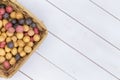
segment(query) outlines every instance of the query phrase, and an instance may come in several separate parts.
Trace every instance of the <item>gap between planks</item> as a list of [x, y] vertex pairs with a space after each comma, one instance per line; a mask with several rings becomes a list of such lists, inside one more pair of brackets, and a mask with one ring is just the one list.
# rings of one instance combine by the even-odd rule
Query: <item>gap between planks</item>
[[20, 70], [18, 70], [18, 71], [31, 80], [34, 80], [32, 78], [22, 71]]
[[[114, 48], [118, 50], [119, 52], [120, 50], [120, 48], [119, 48], [113, 44], [109, 41], [107, 40], [103, 37], [97, 33], [95, 32], [87, 26], [86, 25], [82, 23], [78, 20], [63, 10], [58, 7], [54, 4], [48, 0], [46, 0], [46, 1], [57, 9], [59, 10], [69, 17], [73, 20], [77, 22], [78, 23], [91, 32], [97, 36], [101, 39], [106, 42]], [[117, 17], [116, 16], [116, 18], [117, 18]], [[118, 19], [119, 19], [119, 18], [118, 17]]]
[[93, 63], [106, 72], [117, 79], [120, 80], [119, 78], [112, 73], [110, 72], [106, 69], [91, 59], [85, 55], [83, 54], [85, 53], [80, 52], [80, 51], [73, 47], [69, 44], [54, 34], [52, 32], [48, 31], [48, 32], [59, 40], [69, 47], [74, 50], [81, 55]]
[[68, 73], [64, 70], [55, 64], [53, 63], [49, 60], [43, 56], [41, 55], [36, 51], [37, 55], [38, 55], [48, 62], [61, 71], [70, 77], [74, 80], [77, 80], [75, 77]]
[[[104, 38], [100, 35], [95, 32], [91, 29], [76, 19], [63, 10], [58, 7], [54, 4], [48, 0], [46, 0], [47, 2], [59, 10], [72, 19], [87, 29], [93, 33], [101, 39], [106, 42], [110, 45], [116, 49], [120, 51], [120, 48], [117, 47], [113, 44]], [[53, 36], [57, 38], [65, 44], [76, 51], [81, 55], [83, 56], [96, 65], [109, 74], [119, 80], [120, 80], [119, 78], [112, 73], [110, 72], [109, 71], [98, 64], [91, 59], [89, 58], [81, 52], [75, 48], [71, 46], [71, 45], [67, 43], [63, 40], [51, 32], [49, 30], [49, 33], [53, 35]]]
[[120, 19], [105, 9], [93, 1], [91, 0], [89, 0], [90, 2], [96, 6], [101, 9], [108, 14], [117, 20], [120, 21]]

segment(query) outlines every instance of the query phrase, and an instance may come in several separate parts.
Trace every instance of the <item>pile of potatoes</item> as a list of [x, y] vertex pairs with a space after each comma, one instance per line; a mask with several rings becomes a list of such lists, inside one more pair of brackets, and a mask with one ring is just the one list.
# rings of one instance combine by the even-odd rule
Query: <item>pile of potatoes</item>
[[10, 5], [0, 4], [0, 66], [3, 66], [3, 68], [8, 70], [9, 69], [14, 65], [22, 58], [29, 54], [33, 50], [34, 44], [35, 44], [40, 41], [41, 38], [39, 29], [38, 29], [37, 25], [33, 20], [31, 17], [27, 17], [20, 12], [19, 11], [15, 11], [13, 7]]

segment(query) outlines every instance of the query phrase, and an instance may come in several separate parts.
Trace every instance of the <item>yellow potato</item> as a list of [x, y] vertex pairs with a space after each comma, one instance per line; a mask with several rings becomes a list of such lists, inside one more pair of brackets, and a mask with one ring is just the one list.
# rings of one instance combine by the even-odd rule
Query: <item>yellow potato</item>
[[10, 52], [11, 50], [11, 49], [7, 47], [7, 44], [5, 47], [5, 52]]
[[12, 54], [10, 53], [8, 53], [5, 55], [6, 59], [10, 60], [12, 58]]
[[5, 61], [5, 57], [4, 56], [0, 56], [0, 64], [4, 62]]
[[5, 26], [8, 22], [8, 20], [4, 19], [2, 21], [3, 26]]
[[14, 55], [14, 57], [17, 53], [17, 48], [13, 48], [11, 51], [12, 55]]
[[10, 37], [14, 35], [14, 33], [10, 33], [9, 31], [6, 32], [7, 36], [9, 36]]
[[9, 62], [12, 66], [13, 65], [16, 63], [16, 59], [13, 57], [12, 57]]
[[11, 38], [13, 42], [16, 42], [17, 41], [17, 37], [16, 36], [12, 36]]
[[10, 42], [11, 40], [10, 36], [9, 38], [8, 36], [6, 39], [6, 42]]
[[3, 42], [5, 40], [5, 36], [1, 35], [0, 38], [0, 42]]
[[33, 47], [34, 45], [34, 43], [33, 42], [29, 42], [28, 41], [27, 46]]
[[10, 15], [10, 17], [14, 19], [15, 17], [16, 19], [16, 12], [12, 12]]
[[22, 39], [24, 35], [22, 32], [20, 33], [16, 33], [16, 35], [18, 39]]
[[4, 56], [6, 54], [4, 49], [0, 48], [0, 56]]
[[21, 53], [23, 51], [23, 47], [18, 47], [18, 53]]
[[21, 57], [25, 57], [26, 56], [26, 52], [22, 51], [21, 53], [20, 51], [20, 55]]
[[18, 46], [17, 42], [14, 42], [14, 47], [18, 47]]
[[25, 43], [21, 40], [17, 40], [17, 43], [19, 47], [24, 47], [25, 45]]
[[3, 28], [2, 27], [1, 32], [5, 32], [6, 30], [7, 29]]
[[23, 14], [21, 12], [17, 12], [16, 15], [16, 19], [22, 19], [23, 18]]
[[29, 30], [29, 26], [28, 25], [24, 25], [23, 27], [25, 32], [27, 32]]
[[28, 46], [26, 46], [25, 45], [24, 50], [26, 53], [30, 53], [32, 50], [32, 48]]
[[3, 33], [0, 34], [5, 37], [6, 39], [7, 35], [4, 31]]
[[25, 36], [23, 39], [24, 42], [30, 42], [30, 37], [29, 36]]
[[35, 35], [34, 34], [34, 31], [32, 29], [28, 31], [28, 35], [31, 36]]
[[34, 40], [34, 41], [38, 42], [40, 39], [40, 35], [36, 34], [35, 34], [33, 38]]

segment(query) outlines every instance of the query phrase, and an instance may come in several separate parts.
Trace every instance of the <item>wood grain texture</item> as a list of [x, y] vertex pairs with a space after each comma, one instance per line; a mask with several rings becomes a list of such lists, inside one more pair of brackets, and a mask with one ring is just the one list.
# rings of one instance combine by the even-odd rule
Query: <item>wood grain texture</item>
[[109, 12], [113, 15], [119, 18], [120, 20], [120, 9], [119, 11], [120, 7], [120, 4], [119, 6], [120, 0], [91, 0], [101, 6], [102, 8]]
[[[82, 56], [78, 53], [70, 48], [59, 40], [57, 39], [53, 36], [49, 34], [49, 36], [48, 37], [44, 43], [37, 52], [39, 52], [39, 54], [45, 57], [53, 63], [61, 68], [68, 73], [74, 76], [77, 80], [82, 80], [80, 79], [87, 80], [97, 80], [95, 79], [100, 80], [98, 79], [106, 80], [107, 78], [112, 79], [110, 78], [114, 79], [100, 68], [95, 65], [84, 57]], [[48, 48], [47, 49], [47, 50], [44, 49]], [[94, 71], [93, 73], [91, 72]], [[49, 43], [51, 44], [48, 44]]]
[[[96, 36], [88, 31], [81, 27], [81, 29], [77, 27], [75, 26], [77, 25], [71, 25], [73, 24], [69, 20], [64, 19], [63, 21], [63, 19], [60, 21], [59, 19], [59, 22], [65, 22], [65, 20], [66, 20], [67, 23], [66, 24], [69, 24], [64, 27], [61, 28], [66, 31], [65, 35], [64, 32], [59, 31], [61, 27], [59, 26], [65, 26], [61, 24], [58, 26], [60, 27], [56, 26], [55, 26], [53, 27], [54, 24], [49, 23], [51, 24], [50, 28], [54, 29], [50, 31], [52, 31], [52, 32], [61, 38], [66, 41], [70, 44], [76, 48], [81, 51], [92, 59], [99, 64], [113, 73], [119, 77], [120, 76], [119, 71], [119, 69], [118, 69], [120, 66], [117, 61], [118, 61], [117, 58], [118, 60], [120, 56], [120, 52], [116, 49], [109, 45], [107, 43], [100, 39]], [[92, 11], [96, 11], [96, 10], [99, 11], [100, 14], [102, 11], [103, 13], [101, 14], [106, 16], [100, 17], [102, 16], [99, 14], [99, 15], [95, 17], [95, 15], [92, 17], [94, 18], [90, 17], [92, 18], [90, 19], [101, 17], [104, 20], [104, 18], [106, 19], [111, 18], [111, 16], [107, 17], [109, 18], [105, 18], [107, 15], [104, 12], [105, 11], [97, 10], [97, 9], [95, 6], [94, 10]], [[64, 3], [65, 5], [65, 1], [66, 1], [66, 4], [65, 7], [61, 7], [59, 8], [63, 9], [67, 7], [67, 1], [68, 0], [62, 1], [64, 2], [62, 2], [58, 0], [59, 1], [57, 2], [58, 1], [57, 0], [55, 1], [53, 0], [56, 5], [60, 5], [61, 2], [62, 3]], [[114, 38], [115, 37], [118, 35], [114, 36], [112, 35], [112, 31], [111, 34], [111, 36], [109, 33], [109, 36], [113, 37], [113, 38], [111, 39], [116, 39]], [[55, 31], [54, 27], [60, 28], [58, 29], [59, 30], [55, 32]], [[115, 24], [112, 21], [107, 25]], [[87, 19], [89, 19], [91, 18], [86, 19], [86, 22], [88, 22], [90, 21]], [[116, 30], [116, 34], [120, 32]], [[112, 20], [112, 19], [108, 20], [106, 22]], [[99, 26], [96, 26], [96, 28], [99, 28]], [[106, 25], [106, 27], [104, 26], [105, 28], [109, 26]], [[61, 14], [56, 14], [57, 16]], [[99, 20], [97, 21], [95, 22], [97, 22], [101, 21]], [[69, 26], [69, 30], [66, 29], [68, 28]], [[65, 18], [62, 14], [61, 18], [63, 16]], [[95, 25], [98, 23], [94, 23]], [[113, 25], [111, 27], [115, 28], [113, 26]], [[73, 36], [76, 34], [77, 36]], [[78, 35], [79, 33], [79, 37], [78, 37], [77, 33]], [[80, 9], [83, 10], [84, 12], [84, 9]], [[96, 14], [95, 12], [92, 13]], [[87, 3], [86, 1], [85, 5]], [[68, 5], [69, 7], [70, 5], [70, 4]], [[52, 20], [51, 18], [50, 22]], [[75, 29], [76, 27], [77, 29], [77, 30]], [[101, 34], [104, 35], [104, 34], [105, 33]], [[72, 36], [69, 36], [70, 34]], [[82, 2], [81, 4], [83, 4]], [[77, 6], [79, 6], [78, 4]], [[83, 8], [85, 8], [84, 6]], [[73, 8], [72, 10], [74, 10]], [[89, 14], [87, 15], [89, 16]], [[65, 28], [66, 26], [67, 28]], [[107, 30], [106, 28], [105, 30]], [[57, 4], [58, 3], [59, 3], [59, 4]], [[109, 27], [110, 29], [110, 26]], [[69, 37], [69, 40], [68, 38]]]
[[[87, 26], [89, 28], [99, 35], [101, 36], [108, 41], [113, 44], [117, 47], [120, 48], [120, 35], [117, 34], [119, 34], [120, 26], [119, 28], [120, 24], [120, 21], [117, 20], [110, 15], [108, 14], [107, 13], [96, 6], [88, 0], [71, 0], [71, 2], [68, 1], [70, 0], [47, 0], [52, 2], [56, 5], [61, 9], [70, 15], [77, 20], [81, 22]], [[114, 1], [112, 0], [109, 2]], [[107, 1], [108, 0], [104, 1], [107, 2]], [[71, 5], [76, 5], [74, 6]]]

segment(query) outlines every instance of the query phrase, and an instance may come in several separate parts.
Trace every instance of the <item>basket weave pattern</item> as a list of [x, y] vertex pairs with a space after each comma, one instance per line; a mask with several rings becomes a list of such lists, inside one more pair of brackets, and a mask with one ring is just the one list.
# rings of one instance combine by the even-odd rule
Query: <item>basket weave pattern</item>
[[42, 22], [40, 21], [31, 13], [20, 4], [15, 0], [0, 0], [0, 4], [1, 3], [8, 5], [11, 5], [14, 9], [15, 11], [19, 11], [23, 13], [26, 17], [31, 17], [36, 24], [37, 22], [37, 25], [40, 31], [41, 39], [38, 43], [34, 45], [33, 51], [28, 55], [21, 59], [13, 66], [8, 70], [5, 70], [1, 68], [1, 65], [0, 68], [0, 76], [6, 78], [12, 77], [19, 69], [33, 53], [37, 48], [43, 41], [47, 35], [48, 33], [47, 29], [46, 28]]

